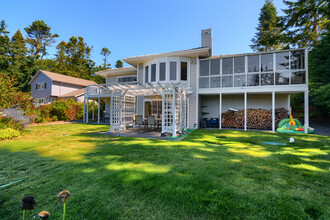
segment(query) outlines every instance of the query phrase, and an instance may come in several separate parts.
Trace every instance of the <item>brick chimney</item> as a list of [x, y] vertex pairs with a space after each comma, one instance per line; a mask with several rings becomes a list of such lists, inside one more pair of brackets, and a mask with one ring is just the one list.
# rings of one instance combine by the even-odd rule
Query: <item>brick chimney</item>
[[210, 47], [210, 56], [212, 56], [212, 49], [213, 45], [212, 34], [212, 30], [210, 27], [209, 29], [205, 29], [201, 31], [201, 47]]

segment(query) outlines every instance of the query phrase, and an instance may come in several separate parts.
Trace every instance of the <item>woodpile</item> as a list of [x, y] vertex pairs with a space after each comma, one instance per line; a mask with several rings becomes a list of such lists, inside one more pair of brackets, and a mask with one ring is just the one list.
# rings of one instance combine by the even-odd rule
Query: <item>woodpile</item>
[[[247, 128], [252, 129], [272, 129], [272, 112], [271, 110], [259, 109], [247, 109]], [[228, 111], [224, 113], [222, 113], [222, 127], [225, 128], [244, 128], [244, 110], [239, 110], [238, 112], [230, 111]], [[282, 108], [276, 108], [275, 111], [275, 127], [277, 128], [279, 122], [283, 119], [288, 117], [288, 112], [286, 109]]]

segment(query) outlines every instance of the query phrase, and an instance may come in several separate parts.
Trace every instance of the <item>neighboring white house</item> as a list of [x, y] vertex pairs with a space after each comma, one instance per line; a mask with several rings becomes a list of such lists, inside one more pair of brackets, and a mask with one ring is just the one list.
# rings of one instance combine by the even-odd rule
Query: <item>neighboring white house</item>
[[[258, 108], [272, 110], [272, 130], [275, 131], [275, 108], [281, 108], [290, 109], [290, 95], [296, 93], [305, 93], [305, 126], [308, 127], [308, 62], [306, 49], [298, 49], [253, 53], [212, 56], [212, 29], [206, 29], [201, 31], [201, 47], [191, 49], [172, 52], [131, 57], [122, 59], [132, 67], [125, 68], [104, 70], [96, 73], [106, 79], [106, 84], [88, 86], [85, 91], [85, 98], [96, 100], [104, 99], [106, 106], [106, 110], [110, 115], [111, 130], [117, 129], [120, 131], [132, 123], [131, 115], [134, 113], [140, 115], [160, 115], [162, 122], [162, 134], [170, 132], [174, 136], [184, 128], [194, 128], [199, 127], [202, 118], [217, 118], [221, 130], [221, 114], [231, 108], [244, 110], [245, 114], [244, 130], [248, 129], [246, 122], [248, 108]], [[88, 122], [87, 115], [84, 120]]]
[[76, 101], [81, 102], [84, 100], [84, 88], [90, 85], [97, 84], [92, 81], [64, 75], [43, 70], [39, 70], [31, 80], [30, 79], [29, 85], [31, 85], [31, 94], [34, 100], [36, 105], [47, 104], [60, 98], [65, 99], [72, 98]]

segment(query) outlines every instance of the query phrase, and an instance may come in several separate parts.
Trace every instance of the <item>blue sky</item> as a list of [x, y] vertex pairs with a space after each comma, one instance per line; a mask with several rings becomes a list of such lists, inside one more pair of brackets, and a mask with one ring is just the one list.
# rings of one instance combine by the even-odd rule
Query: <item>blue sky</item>
[[[110, 48], [111, 54], [108, 59], [113, 69], [116, 60], [132, 56], [173, 51], [192, 48], [200, 46], [200, 29], [212, 28], [213, 34], [213, 55], [251, 52], [251, 39], [256, 31], [260, 9], [264, 5], [264, 0], [217, 0], [212, 1], [204, 0], [197, 1], [193, 0], [151, 0], [129, 1], [125, 0], [109, 1], [86, 1], [58, 0], [54, 1], [36, 0], [26, 0], [18, 1], [0, 0], [0, 20], [5, 20], [12, 35], [19, 27], [25, 37], [24, 28], [31, 24], [34, 20], [43, 20], [52, 28], [50, 32], [60, 34], [57, 43], [63, 40], [67, 41], [72, 36], [82, 36], [88, 45], [93, 47], [92, 59], [99, 65], [103, 62], [100, 52], [102, 47]], [[281, 16], [280, 8], [284, 8], [282, 0], [273, 0]], [[49, 49], [50, 59], [56, 51], [54, 46]]]

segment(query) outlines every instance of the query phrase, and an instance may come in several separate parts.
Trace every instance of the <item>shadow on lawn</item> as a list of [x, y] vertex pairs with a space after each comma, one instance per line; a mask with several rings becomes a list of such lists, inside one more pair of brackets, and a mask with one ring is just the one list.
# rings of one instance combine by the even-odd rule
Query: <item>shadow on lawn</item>
[[[198, 130], [179, 142], [125, 137], [111, 137], [88, 132], [72, 134], [71, 138], [78, 141], [80, 146], [89, 146], [89, 151], [82, 151], [76, 156], [83, 159], [74, 161], [66, 160], [62, 163], [56, 163], [51, 159], [43, 159], [31, 153], [27, 156], [37, 160], [48, 161], [53, 173], [47, 173], [50, 188], [45, 190], [57, 191], [66, 186], [72, 193], [72, 205], [78, 208], [69, 211], [77, 217], [81, 216], [87, 219], [93, 219], [96, 211], [98, 219], [121, 218], [158, 218], [163, 219], [186, 218], [265, 218], [286, 219], [326, 217], [327, 185], [327, 170], [329, 165], [327, 140], [320, 137], [295, 136], [296, 141], [293, 145], [281, 146], [264, 145], [263, 141], [275, 141], [287, 143], [290, 136], [263, 132], [243, 132]], [[49, 166], [40, 166], [41, 171], [47, 168], [49, 172]], [[40, 184], [38, 180], [33, 180], [36, 185]], [[37, 165], [32, 169], [38, 169]], [[0, 151], [5, 154], [9, 152]]]

